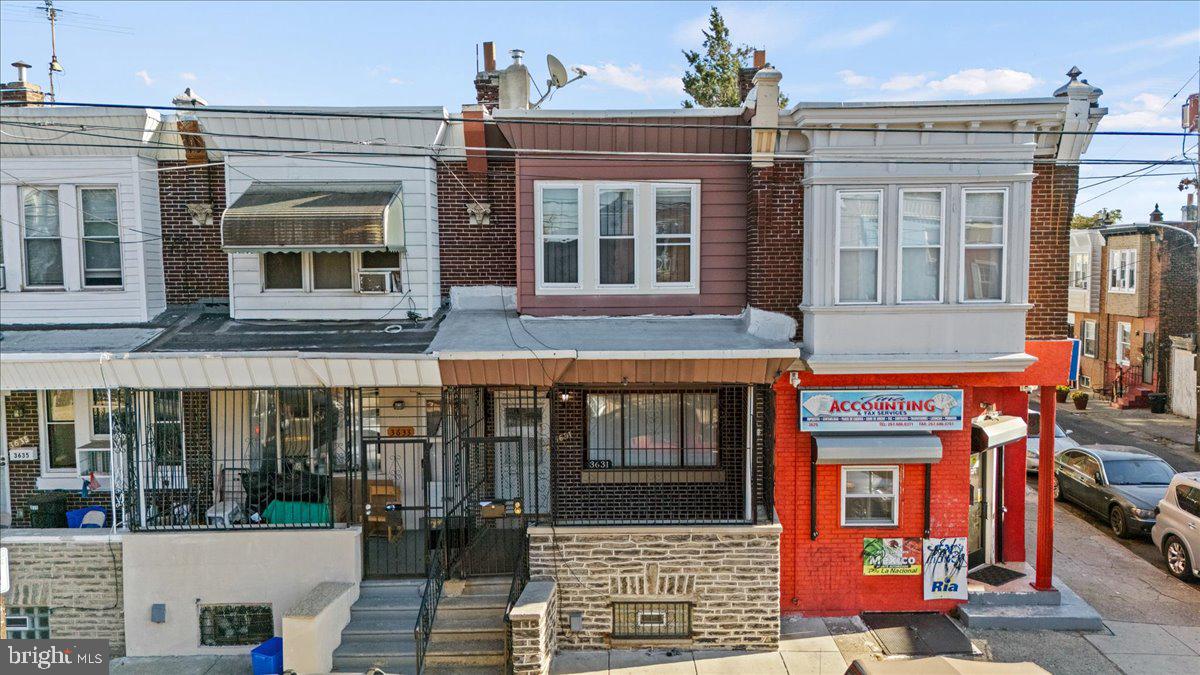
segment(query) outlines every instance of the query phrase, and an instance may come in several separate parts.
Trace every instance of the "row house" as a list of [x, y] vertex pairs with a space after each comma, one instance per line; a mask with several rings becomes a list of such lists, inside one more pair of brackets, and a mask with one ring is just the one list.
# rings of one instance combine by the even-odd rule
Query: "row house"
[[1182, 221], [1166, 221], [1156, 205], [1147, 222], [1114, 225], [1072, 232], [1069, 301], [1074, 334], [1082, 345], [1082, 358], [1078, 382], [1080, 388], [1108, 398], [1118, 407], [1146, 407], [1150, 395], [1170, 392], [1172, 337], [1186, 338], [1194, 333], [1196, 312], [1195, 281], [1197, 274], [1190, 233], [1195, 231], [1195, 221], [1184, 212]]
[[[724, 649], [774, 649], [786, 612], [949, 611], [964, 605], [967, 569], [1032, 573], [1024, 563], [1024, 449], [1029, 387], [1051, 388], [1068, 380], [1067, 244], [1079, 159], [1104, 111], [1077, 72], [1052, 98], [908, 103], [779, 103], [780, 73], [760, 59], [743, 73], [744, 106], [708, 110], [531, 110], [528, 71], [519, 54], [502, 70], [488, 49], [475, 103], [450, 116], [441, 108], [218, 108], [185, 91], [167, 116], [148, 109], [4, 108], [4, 275], [0, 400], [8, 458], [4, 500], [16, 586], [9, 604], [34, 636], [106, 637], [128, 655], [225, 653], [283, 634], [288, 665], [300, 671], [410, 670], [466, 658], [538, 673], [556, 649], [669, 645]], [[56, 565], [89, 565], [96, 581], [66, 590], [48, 581]], [[120, 288], [91, 289], [88, 277], [112, 280], [111, 245], [119, 247]], [[130, 289], [140, 301], [125, 315], [98, 302]], [[59, 508], [107, 529], [64, 532]], [[59, 259], [58, 287], [28, 283], [52, 273]], [[1042, 425], [1053, 424], [1052, 396], [1043, 396]], [[1039, 561], [1037, 583], [1049, 587], [1049, 558]]]

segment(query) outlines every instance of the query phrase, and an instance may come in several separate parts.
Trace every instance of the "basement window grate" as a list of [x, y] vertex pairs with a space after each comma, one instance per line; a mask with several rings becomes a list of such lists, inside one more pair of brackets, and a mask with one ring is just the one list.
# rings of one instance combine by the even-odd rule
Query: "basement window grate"
[[200, 606], [200, 642], [202, 646], [223, 646], [256, 645], [274, 636], [274, 624], [271, 604], [215, 604]]
[[48, 607], [24, 607], [16, 606], [8, 609], [5, 621], [8, 639], [50, 639], [50, 611]]
[[692, 605], [687, 602], [613, 602], [613, 626], [612, 639], [690, 639], [692, 634]]

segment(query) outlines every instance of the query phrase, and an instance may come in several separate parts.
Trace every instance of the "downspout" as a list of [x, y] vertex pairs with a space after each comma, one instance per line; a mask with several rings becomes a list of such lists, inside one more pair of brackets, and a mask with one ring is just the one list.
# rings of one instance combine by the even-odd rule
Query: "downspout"
[[[427, 305], [428, 316], [432, 316], [436, 311], [434, 306], [433, 289], [434, 277], [432, 249], [434, 244], [433, 235], [433, 220], [430, 187], [430, 180], [426, 179], [424, 183], [425, 189], [425, 217], [426, 235], [425, 240]], [[443, 120], [440, 124], [434, 142], [435, 147], [440, 147], [445, 140], [444, 135], [448, 124]], [[435, 156], [426, 160], [432, 163], [431, 171], [435, 182], [437, 179], [437, 172], [438, 160]], [[439, 266], [439, 297], [440, 295], [440, 264]]]

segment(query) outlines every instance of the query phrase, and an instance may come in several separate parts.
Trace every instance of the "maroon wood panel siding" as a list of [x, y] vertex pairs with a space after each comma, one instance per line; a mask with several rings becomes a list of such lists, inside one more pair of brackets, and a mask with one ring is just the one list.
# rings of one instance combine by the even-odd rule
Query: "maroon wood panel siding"
[[[608, 151], [712, 153], [745, 153], [749, 151], [749, 125], [741, 116], [704, 117], [676, 117], [640, 117], [591, 119], [574, 117], [551, 120], [544, 118], [524, 118], [520, 123], [499, 118], [498, 126], [513, 147], [524, 149], [558, 149]], [[649, 125], [660, 124], [665, 126], [617, 126], [622, 123]], [[570, 124], [554, 124], [555, 120]]]
[[[521, 158], [518, 163], [518, 305], [522, 312], [534, 315], [738, 314], [746, 306], [746, 217], [748, 180], [746, 166], [740, 162], [691, 160], [672, 164], [661, 160], [601, 162], [590, 158]], [[701, 181], [700, 226], [700, 290], [699, 294], [646, 295], [536, 295], [534, 187], [538, 180], [623, 181], [695, 180]]]

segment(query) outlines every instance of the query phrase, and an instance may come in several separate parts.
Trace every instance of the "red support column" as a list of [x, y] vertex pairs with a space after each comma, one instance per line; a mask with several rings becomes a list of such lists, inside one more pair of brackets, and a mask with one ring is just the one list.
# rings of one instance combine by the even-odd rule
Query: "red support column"
[[1036, 571], [1033, 587], [1038, 590], [1052, 590], [1054, 529], [1054, 509], [1053, 488], [1055, 460], [1054, 452], [1055, 409], [1056, 403], [1055, 386], [1041, 386], [1040, 391], [1040, 425], [1037, 518]]

